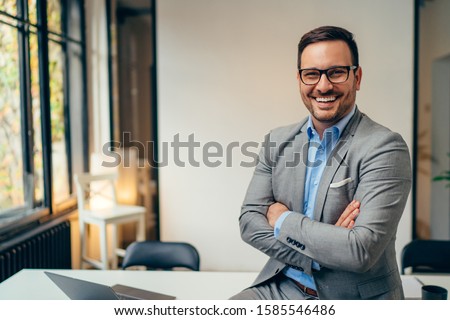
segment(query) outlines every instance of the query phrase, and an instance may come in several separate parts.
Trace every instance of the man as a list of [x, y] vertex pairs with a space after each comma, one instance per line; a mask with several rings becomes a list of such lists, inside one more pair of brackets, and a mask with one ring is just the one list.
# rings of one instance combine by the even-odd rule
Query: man
[[410, 190], [411, 172], [408, 148], [400, 135], [376, 123], [359, 111], [355, 103], [356, 93], [360, 88], [362, 75], [356, 43], [351, 33], [342, 28], [326, 26], [311, 31], [303, 36], [298, 47], [298, 79], [301, 97], [311, 115], [298, 124], [273, 130], [266, 138], [241, 211], [240, 224], [242, 239], [269, 256], [269, 260], [251, 287], [236, 295], [232, 299], [404, 299], [395, 253], [396, 231]]

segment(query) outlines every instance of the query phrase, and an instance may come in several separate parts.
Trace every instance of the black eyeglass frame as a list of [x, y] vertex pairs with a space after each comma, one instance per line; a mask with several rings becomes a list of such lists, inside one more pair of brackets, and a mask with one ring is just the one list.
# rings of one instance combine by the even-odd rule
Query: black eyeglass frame
[[[360, 66], [353, 65], [351, 66], [334, 66], [326, 69], [308, 68], [303, 68], [305, 69], [298, 68], [299, 76], [303, 84], [308, 85], [315, 85], [320, 82], [320, 78], [321, 79], [323, 74], [325, 74], [327, 78], [328, 81], [333, 84], [340, 84], [345, 82], [349, 79], [350, 70], [355, 70]], [[328, 73], [329, 70], [335, 69], [338, 68], [345, 68], [347, 71], [347, 76], [345, 80], [338, 82], [337, 82], [330, 80]], [[316, 83], [305, 83], [302, 76], [302, 71], [306, 71], [304, 70], [311, 70], [318, 71], [319, 73], [319, 77]]]

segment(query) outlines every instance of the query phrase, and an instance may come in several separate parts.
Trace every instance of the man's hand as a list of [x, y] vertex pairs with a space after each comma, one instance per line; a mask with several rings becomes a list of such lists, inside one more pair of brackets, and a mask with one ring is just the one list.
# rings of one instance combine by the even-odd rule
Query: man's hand
[[360, 202], [353, 200], [346, 208], [339, 218], [335, 225], [338, 226], [350, 229], [352, 229], [355, 223], [355, 220], [359, 213]]
[[283, 204], [278, 202], [276, 202], [269, 206], [266, 216], [269, 223], [274, 229], [277, 219], [285, 212], [290, 210]]

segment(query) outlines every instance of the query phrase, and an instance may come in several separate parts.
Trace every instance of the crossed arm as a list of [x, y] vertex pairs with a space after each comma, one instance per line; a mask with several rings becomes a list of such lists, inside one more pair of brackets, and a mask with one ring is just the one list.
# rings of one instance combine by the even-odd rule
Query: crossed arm
[[[356, 219], [359, 213], [360, 202], [353, 200], [346, 208], [339, 218], [335, 225], [349, 229], [351, 230], [355, 223], [355, 219]], [[276, 222], [281, 215], [285, 212], [290, 210], [283, 203], [276, 202], [269, 206], [268, 211], [266, 215], [269, 225], [274, 229]]]

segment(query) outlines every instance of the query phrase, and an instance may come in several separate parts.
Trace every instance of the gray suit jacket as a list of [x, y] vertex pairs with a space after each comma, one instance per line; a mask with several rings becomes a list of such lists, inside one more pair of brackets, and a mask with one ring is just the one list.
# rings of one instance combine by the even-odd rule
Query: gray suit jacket
[[[320, 299], [404, 299], [395, 253], [396, 231], [410, 190], [411, 178], [410, 158], [407, 146], [401, 136], [376, 123], [357, 110], [346, 127], [324, 170], [319, 186], [313, 220], [306, 217], [302, 211], [308, 144], [307, 129], [307, 119], [298, 124], [276, 129], [270, 132], [262, 148], [256, 168], [245, 198], [240, 217], [241, 237], [248, 243], [269, 256], [269, 260], [253, 284], [257, 285], [277, 275], [288, 264], [314, 276]], [[284, 220], [278, 240], [274, 237], [272, 228], [266, 218], [267, 209], [273, 202], [282, 202], [293, 212]], [[361, 202], [360, 213], [352, 230], [333, 225], [353, 198]], [[321, 265], [320, 272], [311, 269], [313, 259]]]

